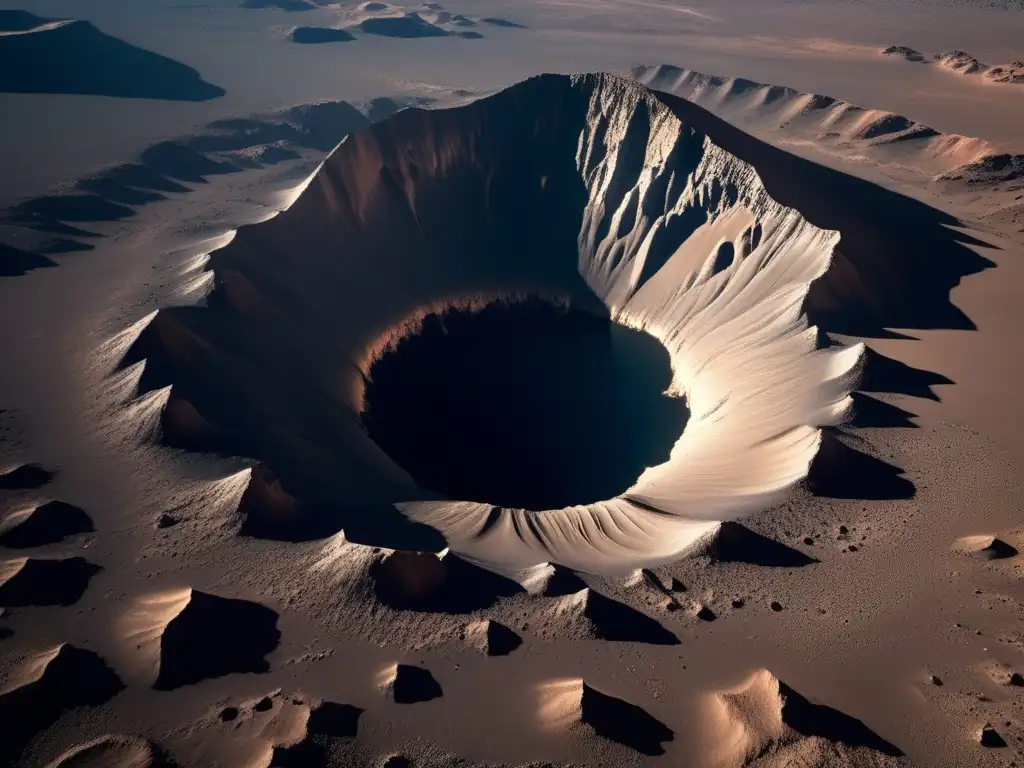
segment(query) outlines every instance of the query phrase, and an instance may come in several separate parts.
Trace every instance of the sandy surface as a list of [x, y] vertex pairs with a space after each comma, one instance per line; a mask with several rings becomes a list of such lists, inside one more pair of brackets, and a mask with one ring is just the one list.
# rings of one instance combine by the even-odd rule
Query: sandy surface
[[[1024, 58], [1024, 12], [1012, 3], [836, 3], [482, 2], [441, 8], [364, 3], [289, 11], [232, 4], [79, 3], [44, 1], [0, 7], [89, 22], [102, 33], [195, 70], [226, 95], [198, 102], [93, 95], [1, 93], [0, 266], [0, 701], [0, 764], [245, 766], [412, 765], [1007, 766], [1024, 760], [1023, 474], [1020, 287], [1024, 284], [1024, 86], [881, 53], [896, 44], [931, 55], [960, 48], [990, 67]], [[688, 397], [691, 438], [718, 390], [764, 408], [730, 444], [738, 467], [689, 479], [695, 459], [653, 472], [612, 504], [524, 514], [423, 496], [402, 470], [346, 433], [346, 413], [361, 406], [359, 369], [446, 301], [537, 289], [537, 285], [659, 337], [672, 361], [673, 387]], [[698, 207], [709, 222], [647, 277], [641, 238], [657, 218], [626, 193], [655, 186], [665, 170], [664, 211]], [[620, 71], [672, 96], [601, 86], [580, 118], [560, 81], [471, 103], [539, 72]], [[369, 32], [364, 20], [412, 14], [450, 35], [394, 37]], [[688, 130], [714, 144], [703, 165], [660, 154]], [[354, 40], [302, 46], [288, 38], [295, 27], [346, 28]], [[484, 224], [525, 212], [546, 225], [492, 241]], [[585, 254], [579, 274], [558, 270], [562, 234]], [[615, 144], [641, 103], [658, 124]], [[812, 322], [835, 362], [795, 342]], [[816, 440], [780, 450], [787, 417]], [[476, 269], [477, 236], [492, 246], [494, 272]], [[392, 114], [403, 106], [465, 106], [452, 113]], [[536, 256], [539, 272], [499, 255], [517, 247]], [[690, 338], [728, 340], [705, 362]], [[436, 156], [470, 175], [450, 187]], [[474, 187], [480, 169], [499, 168], [497, 186]], [[844, 375], [865, 343], [859, 383]], [[738, 199], [712, 191], [714, 179], [733, 182]], [[536, 172], [541, 190], [520, 194], [518, 182]], [[678, 286], [710, 285], [700, 305]], [[672, 168], [703, 181], [673, 188]], [[716, 260], [723, 241], [734, 243], [731, 267]], [[751, 304], [717, 302], [728, 285]], [[762, 255], [761, 283], [741, 270]], [[745, 255], [757, 219], [766, 239]], [[702, 390], [694, 372], [723, 370]], [[587, 179], [574, 210], [574, 170]], [[774, 246], [780, 220], [796, 228]]]

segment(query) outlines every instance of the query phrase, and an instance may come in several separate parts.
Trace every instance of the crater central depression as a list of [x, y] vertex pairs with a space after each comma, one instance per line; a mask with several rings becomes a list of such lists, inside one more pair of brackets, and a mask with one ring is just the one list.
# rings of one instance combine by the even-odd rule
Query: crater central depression
[[654, 337], [586, 312], [539, 300], [493, 303], [480, 310], [453, 309], [426, 317], [419, 332], [407, 336], [373, 365], [366, 391], [362, 418], [369, 436], [422, 487], [454, 499], [483, 502], [506, 507], [540, 510], [592, 503], [617, 496], [632, 486], [644, 469], [666, 461], [689, 416], [683, 398], [664, 395], [673, 378], [668, 353]]

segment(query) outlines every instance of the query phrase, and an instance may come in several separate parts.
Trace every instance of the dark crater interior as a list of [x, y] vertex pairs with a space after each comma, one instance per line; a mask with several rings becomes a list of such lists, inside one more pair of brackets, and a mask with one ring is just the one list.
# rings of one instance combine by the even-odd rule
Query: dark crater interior
[[665, 462], [689, 417], [683, 399], [664, 395], [672, 377], [668, 353], [655, 338], [593, 314], [539, 300], [492, 304], [479, 311], [459, 309], [427, 317], [419, 333], [408, 336], [372, 366], [362, 418], [369, 436], [425, 489], [453, 498], [537, 510], [591, 503], [614, 497], [629, 488], [647, 467]]

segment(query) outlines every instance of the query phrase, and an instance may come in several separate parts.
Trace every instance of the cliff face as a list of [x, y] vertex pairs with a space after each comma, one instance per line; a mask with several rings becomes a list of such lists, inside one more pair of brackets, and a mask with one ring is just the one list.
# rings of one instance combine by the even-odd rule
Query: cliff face
[[[242, 230], [209, 260], [216, 286], [207, 307], [162, 311], [142, 333], [124, 362], [146, 360], [141, 389], [171, 387], [166, 398], [192, 406], [164, 410], [164, 438], [191, 447], [215, 447], [256, 456], [277, 470], [285, 489], [308, 505], [305, 515], [332, 516], [349, 536], [397, 547], [382, 519], [395, 520], [394, 510], [441, 533], [454, 550], [494, 568], [525, 568], [550, 560], [587, 570], [633, 567], [675, 555], [723, 520], [763, 506], [805, 475], [819, 443], [819, 427], [842, 417], [861, 348], [821, 352], [801, 310], [809, 285], [828, 269], [839, 233], [818, 228], [768, 195], [754, 167], [721, 147], [713, 117], [698, 129], [656, 94], [623, 77], [541, 76], [463, 108], [440, 111], [408, 110], [349, 137], [332, 153], [286, 212]], [[620, 498], [546, 513], [494, 508], [490, 504], [441, 500], [422, 490], [366, 437], [359, 424], [366, 377], [375, 358], [435, 311], [525, 295], [552, 297], [655, 336], [669, 352], [673, 373], [672, 392], [685, 396], [692, 416], [667, 462], [646, 471]]]

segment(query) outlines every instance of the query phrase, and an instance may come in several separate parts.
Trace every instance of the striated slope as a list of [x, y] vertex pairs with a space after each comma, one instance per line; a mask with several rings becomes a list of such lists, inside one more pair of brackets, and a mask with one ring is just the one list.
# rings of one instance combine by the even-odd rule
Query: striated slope
[[[287, 212], [242, 231], [209, 260], [217, 283], [208, 308], [163, 311], [142, 330], [124, 363], [146, 360], [139, 387], [187, 400], [200, 416], [230, 436], [208, 445], [265, 459], [289, 494], [304, 501], [303, 515], [330, 515], [352, 540], [396, 547], [395, 538], [422, 536], [415, 549], [437, 549], [427, 531], [409, 527], [395, 511], [442, 533], [454, 551], [494, 568], [523, 569], [550, 560], [585, 570], [628, 567], [673, 557], [725, 519], [765, 505], [805, 476], [818, 444], [818, 427], [843, 417], [861, 348], [823, 352], [800, 310], [811, 283], [827, 270], [840, 235], [820, 228], [770, 197], [752, 165], [719, 146], [731, 136], [721, 125], [678, 115], [662, 98], [624, 78], [541, 76], [461, 109], [431, 112], [408, 110], [347, 139], [324, 164]], [[372, 363], [434, 312], [526, 296], [549, 297], [653, 335], [667, 350], [673, 372], [668, 392], [685, 397], [692, 416], [666, 462], [649, 469], [617, 498], [547, 514], [468, 501], [444, 501], [421, 489], [367, 438], [358, 421]]]

